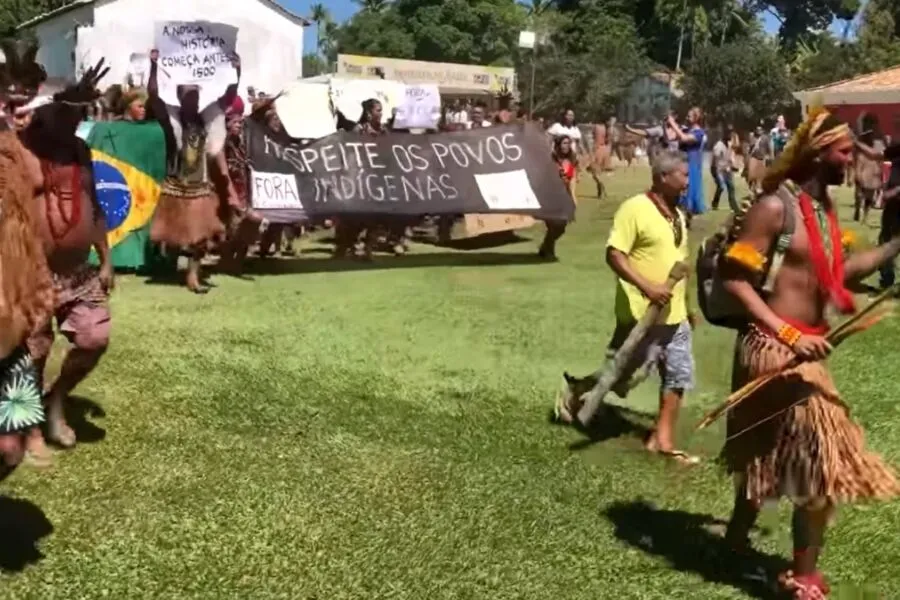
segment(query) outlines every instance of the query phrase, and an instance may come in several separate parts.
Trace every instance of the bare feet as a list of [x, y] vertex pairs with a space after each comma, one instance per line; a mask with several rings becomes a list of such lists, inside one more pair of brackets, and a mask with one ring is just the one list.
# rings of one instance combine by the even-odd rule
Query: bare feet
[[27, 465], [38, 468], [46, 468], [52, 465], [53, 456], [49, 449], [39, 428], [35, 427], [27, 434], [25, 455], [23, 461]]
[[76, 443], [76, 434], [66, 422], [63, 407], [64, 398], [57, 394], [50, 393], [47, 400], [47, 441], [66, 449], [70, 449], [74, 447]]

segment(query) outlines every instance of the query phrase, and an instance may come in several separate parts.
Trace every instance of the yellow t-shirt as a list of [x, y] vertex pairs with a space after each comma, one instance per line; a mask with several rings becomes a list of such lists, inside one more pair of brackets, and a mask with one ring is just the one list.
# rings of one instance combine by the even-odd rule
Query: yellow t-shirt
[[[607, 246], [623, 252], [637, 272], [651, 282], [664, 283], [674, 263], [687, 260], [688, 255], [688, 238], [684, 214], [679, 209], [682, 232], [680, 247], [675, 245], [673, 228], [646, 194], [640, 194], [629, 199], [620, 205], [615, 215]], [[624, 322], [639, 320], [647, 310], [649, 302], [636, 287], [620, 279], [617, 287], [615, 307], [617, 321]], [[686, 280], [681, 280], [674, 288], [671, 302], [666, 310], [665, 324], [677, 324], [687, 319]]]

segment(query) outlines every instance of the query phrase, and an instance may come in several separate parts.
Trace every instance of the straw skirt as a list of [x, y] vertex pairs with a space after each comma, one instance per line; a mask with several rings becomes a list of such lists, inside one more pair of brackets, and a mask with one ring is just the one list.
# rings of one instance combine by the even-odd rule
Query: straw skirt
[[201, 246], [207, 246], [222, 239], [225, 233], [225, 227], [219, 215], [220, 207], [220, 199], [212, 184], [186, 185], [173, 178], [167, 178], [164, 183], [151, 227], [151, 241], [185, 249]]
[[[727, 439], [721, 455], [730, 472], [740, 475], [745, 480], [748, 498], [759, 501], [786, 496], [799, 503], [825, 499], [835, 503], [874, 498], [888, 498], [900, 495], [900, 487], [894, 474], [879, 456], [866, 450], [863, 429], [851, 420], [849, 407], [843, 403], [823, 362], [811, 362], [792, 369], [737, 405], [728, 415]], [[780, 369], [794, 358], [793, 352], [778, 340], [755, 326], [737, 340], [732, 384], [734, 391], [758, 377]]]

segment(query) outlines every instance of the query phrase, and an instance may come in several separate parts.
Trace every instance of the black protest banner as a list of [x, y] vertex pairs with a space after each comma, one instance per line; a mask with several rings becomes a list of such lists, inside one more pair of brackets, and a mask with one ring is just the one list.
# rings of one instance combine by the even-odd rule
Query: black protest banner
[[574, 203], [560, 178], [543, 133], [534, 124], [503, 125], [460, 132], [415, 135], [402, 133], [391, 133], [376, 137], [344, 132], [334, 134], [305, 145], [247, 119], [243, 130], [250, 164], [249, 187], [253, 207], [274, 222], [285, 222], [307, 217], [349, 214], [368, 215], [439, 215], [507, 213], [532, 215], [540, 219], [570, 220], [574, 213]]

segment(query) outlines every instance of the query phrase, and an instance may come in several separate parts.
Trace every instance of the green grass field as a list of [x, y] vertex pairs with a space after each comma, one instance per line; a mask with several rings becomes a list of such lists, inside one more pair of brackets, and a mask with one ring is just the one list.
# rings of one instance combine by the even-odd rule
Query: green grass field
[[[764, 598], [766, 585], [753, 578], [736, 579], [717, 568], [723, 524], [731, 505], [731, 482], [713, 462], [724, 434], [720, 425], [695, 436], [690, 432], [701, 413], [725, 397], [733, 338], [725, 331], [703, 325], [695, 334], [699, 387], [689, 398], [681, 426], [682, 446], [707, 458], [703, 465], [689, 469], [644, 453], [640, 441], [655, 408], [655, 381], [638, 389], [604, 427], [606, 440], [587, 442], [574, 431], [547, 423], [564, 369], [581, 376], [599, 367], [612, 326], [613, 278], [602, 257], [614, 206], [649, 183], [646, 168], [608, 179], [609, 199], [599, 203], [585, 183], [576, 222], [560, 243], [558, 265], [532, 262], [543, 228], [535, 228], [519, 243], [481, 251], [451, 251], [418, 244], [408, 258], [379, 257], [373, 266], [340, 271], [307, 239], [301, 261], [269, 263], [253, 283], [215, 275], [216, 290], [204, 297], [123, 275], [113, 301], [114, 338], [102, 366], [78, 389], [74, 407], [83, 443], [45, 472], [22, 468], [1, 487], [0, 582], [7, 598], [233, 598], [461, 600]], [[829, 538], [823, 566], [843, 598], [900, 598], [900, 503], [843, 508]], [[899, 324], [891, 320], [845, 344], [832, 360], [836, 379], [875, 448], [900, 465], [900, 411], [892, 362]], [[754, 539], [758, 564], [777, 570], [790, 552], [788, 506], [766, 512]], [[717, 216], [699, 219], [697, 231], [709, 230]]]

